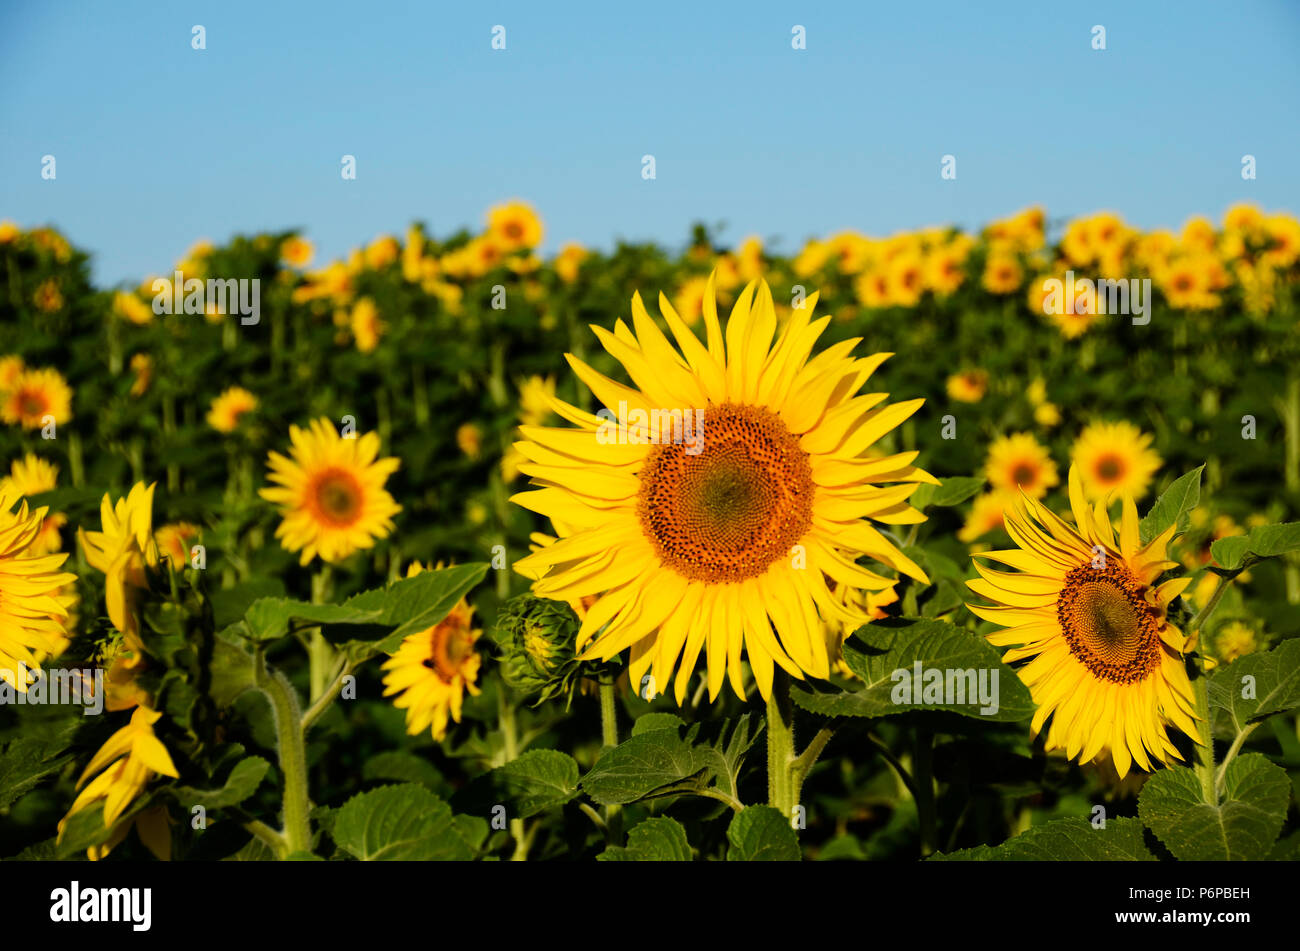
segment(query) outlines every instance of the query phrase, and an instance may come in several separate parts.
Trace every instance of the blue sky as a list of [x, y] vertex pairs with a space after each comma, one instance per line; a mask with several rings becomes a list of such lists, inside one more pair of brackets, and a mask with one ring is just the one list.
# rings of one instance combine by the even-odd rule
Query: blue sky
[[[487, 206], [512, 196], [531, 200], [546, 221], [545, 251], [571, 239], [608, 249], [619, 237], [681, 246], [693, 221], [725, 222], [724, 240], [757, 233], [790, 251], [808, 237], [851, 226], [873, 234], [948, 222], [971, 226], [1038, 202], [1055, 218], [1109, 208], [1141, 227], [1178, 226], [1191, 213], [1218, 215], [1235, 200], [1300, 213], [1300, 4], [1288, 0], [1158, 3], [1119, 2], [622, 4], [265, 2], [161, 3], [4, 1], [0, 13], [0, 214], [27, 226], [51, 222], [93, 253], [96, 279], [107, 285], [165, 270], [199, 237], [223, 242], [234, 233], [301, 226], [327, 258], [421, 218], [439, 235], [481, 223]], [[940, 158], [957, 156], [957, 181], [940, 180]], [[1257, 158], [1258, 180], [1241, 180], [1241, 155]], [[1107, 51], [1090, 49], [1092, 25], [1107, 27]], [[357, 180], [340, 179], [340, 158], [356, 155]], [[641, 156], [656, 156], [657, 180], [641, 180]], [[57, 156], [57, 180], [39, 177], [44, 154]], [[791, 50], [791, 27], [806, 27], [807, 50]], [[189, 46], [193, 24], [206, 27], [207, 50]], [[505, 25], [507, 50], [491, 50], [491, 28]]]

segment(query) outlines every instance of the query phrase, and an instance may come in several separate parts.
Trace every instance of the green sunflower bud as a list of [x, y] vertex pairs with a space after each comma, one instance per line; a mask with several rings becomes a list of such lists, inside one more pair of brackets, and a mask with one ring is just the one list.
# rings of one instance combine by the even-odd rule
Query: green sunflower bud
[[501, 609], [494, 636], [502, 652], [501, 670], [507, 684], [526, 695], [538, 694], [537, 704], [561, 695], [570, 701], [584, 664], [575, 657], [574, 646], [581, 622], [569, 604], [526, 595], [508, 601]]

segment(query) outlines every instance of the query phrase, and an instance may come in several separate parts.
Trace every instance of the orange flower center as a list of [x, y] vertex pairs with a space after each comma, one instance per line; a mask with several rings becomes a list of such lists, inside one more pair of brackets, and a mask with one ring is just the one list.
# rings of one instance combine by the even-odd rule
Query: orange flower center
[[21, 390], [17, 396], [22, 415], [26, 417], [38, 417], [44, 415], [48, 408], [48, 400], [43, 392], [36, 390]]
[[1120, 479], [1124, 473], [1125, 469], [1123, 462], [1118, 456], [1111, 454], [1099, 458], [1095, 465], [1095, 472], [1098, 479], [1106, 483], [1112, 483]]
[[346, 527], [355, 523], [361, 514], [362, 504], [362, 489], [354, 475], [345, 470], [335, 468], [327, 470], [318, 476], [309, 494], [310, 504], [317, 518], [335, 527]]
[[430, 632], [430, 657], [423, 662], [425, 667], [432, 670], [446, 683], [451, 683], [461, 671], [465, 660], [471, 654], [473, 640], [469, 625], [468, 619], [454, 612], [447, 619], [432, 628]]
[[811, 525], [813, 485], [808, 457], [780, 418], [764, 408], [726, 403], [706, 411], [701, 431], [702, 445], [663, 444], [652, 449], [640, 477], [638, 512], [643, 530], [664, 564], [684, 577], [709, 583], [737, 582], [763, 574], [777, 560], [786, 556]]
[[1123, 566], [1115, 565], [1095, 569], [1089, 564], [1077, 567], [1068, 573], [1057, 604], [1058, 619], [1071, 652], [1097, 678], [1116, 683], [1130, 683], [1143, 680], [1159, 665], [1162, 657], [1159, 632], [1163, 621], [1162, 612], [1143, 599], [1145, 588]]

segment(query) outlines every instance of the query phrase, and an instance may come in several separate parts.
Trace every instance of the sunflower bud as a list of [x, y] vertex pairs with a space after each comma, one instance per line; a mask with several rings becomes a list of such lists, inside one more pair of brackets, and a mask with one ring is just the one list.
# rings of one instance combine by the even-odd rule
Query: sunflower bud
[[503, 656], [501, 669], [506, 683], [526, 695], [538, 694], [537, 704], [562, 694], [570, 700], [583, 664], [574, 655], [574, 645], [581, 622], [571, 607], [563, 602], [523, 595], [508, 602], [502, 608], [494, 634]]

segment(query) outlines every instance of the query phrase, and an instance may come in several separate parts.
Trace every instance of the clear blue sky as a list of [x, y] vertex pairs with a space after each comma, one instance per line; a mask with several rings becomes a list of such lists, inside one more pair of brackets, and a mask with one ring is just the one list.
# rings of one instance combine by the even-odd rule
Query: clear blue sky
[[[1293, 0], [1154, 3], [1112, 2], [736, 3], [729, 14], [713, 3], [439, 3], [81, 2], [0, 1], [0, 214], [25, 226], [51, 222], [94, 253], [96, 279], [107, 284], [166, 270], [195, 239], [300, 226], [327, 257], [424, 218], [438, 235], [481, 222], [486, 206], [514, 195], [532, 201], [546, 220], [546, 251], [570, 239], [608, 249], [619, 236], [681, 246], [691, 221], [727, 222], [727, 240], [757, 232], [789, 251], [810, 236], [852, 226], [873, 233], [951, 222], [970, 226], [1038, 202], [1055, 218], [1110, 207], [1141, 227], [1178, 226], [1192, 212], [1216, 216], [1237, 199], [1300, 213], [1300, 5]], [[957, 181], [940, 181], [939, 162], [945, 152], [957, 156]], [[357, 156], [358, 180], [340, 179], [340, 157]], [[1239, 177], [1243, 153], [1257, 156], [1258, 180]], [[1093, 24], [1107, 27], [1107, 51], [1089, 48]], [[41, 155], [57, 158], [57, 181], [40, 179]], [[655, 154], [658, 180], [642, 181], [640, 159]], [[190, 49], [193, 24], [206, 26], [207, 50]], [[506, 26], [507, 50], [489, 48], [494, 24]], [[807, 27], [807, 50], [790, 49], [794, 24]]]

